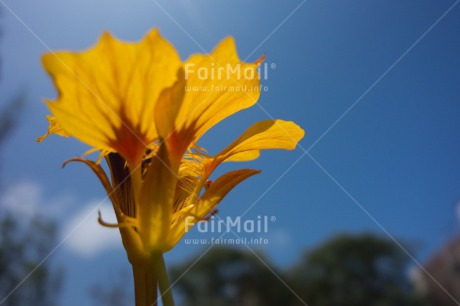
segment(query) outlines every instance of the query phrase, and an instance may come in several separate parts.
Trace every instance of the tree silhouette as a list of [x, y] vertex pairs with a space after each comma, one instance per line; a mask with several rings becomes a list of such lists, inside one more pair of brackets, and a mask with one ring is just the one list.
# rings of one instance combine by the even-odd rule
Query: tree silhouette
[[[180, 266], [173, 268], [171, 272], [173, 280], [179, 279], [176, 286], [178, 292], [178, 296], [183, 298], [183, 304], [191, 306], [205, 305], [226, 306], [236, 306], [289, 305], [288, 301], [292, 300], [293, 296], [274, 274], [256, 257], [250, 252], [237, 249], [228, 249], [215, 247], [196, 263], [192, 266], [196, 259], [191, 260]], [[277, 274], [281, 274], [278, 270]]]
[[6, 215], [1, 217], [0, 222], [0, 304], [6, 306], [36, 305], [41, 306], [48, 306], [55, 305], [57, 296], [60, 286], [60, 273], [51, 269], [50, 265], [46, 263], [39, 265], [54, 244], [54, 239], [56, 231], [54, 224], [44, 221], [37, 217], [31, 219], [29, 224], [24, 224], [11, 215]]
[[358, 236], [345, 235], [334, 238], [310, 252], [306, 253], [301, 263], [291, 270], [291, 281], [304, 299], [314, 306], [346, 305], [355, 306], [361, 305], [370, 306], [391, 305], [396, 306], [423, 305], [419, 299], [415, 296], [408, 278], [408, 258], [393, 241], [370, 234], [366, 234]]
[[248, 306], [269, 305], [279, 305], [294, 306], [306, 304], [316, 306], [419, 306], [428, 304], [415, 295], [409, 280], [407, 271], [409, 262], [407, 256], [390, 240], [375, 235], [365, 234], [355, 236], [343, 235], [332, 239], [306, 253], [300, 262], [285, 271], [278, 270], [265, 259], [263, 259], [270, 269], [251, 252], [237, 249], [214, 248], [200, 259], [194, 258], [172, 270], [173, 278], [178, 280], [175, 286], [178, 296], [182, 298], [182, 305], [192, 306], [205, 305], [227, 306], [240, 305]]

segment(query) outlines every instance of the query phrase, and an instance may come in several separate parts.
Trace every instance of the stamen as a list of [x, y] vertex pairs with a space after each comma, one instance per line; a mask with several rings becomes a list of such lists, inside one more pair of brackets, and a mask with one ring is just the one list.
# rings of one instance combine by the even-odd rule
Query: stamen
[[100, 163], [104, 157], [108, 155], [110, 152], [109, 150], [103, 149], [93, 148], [85, 152], [82, 156], [83, 157], [85, 157], [89, 155], [98, 151], [100, 151], [100, 153], [96, 161], [96, 164], [100, 164]]

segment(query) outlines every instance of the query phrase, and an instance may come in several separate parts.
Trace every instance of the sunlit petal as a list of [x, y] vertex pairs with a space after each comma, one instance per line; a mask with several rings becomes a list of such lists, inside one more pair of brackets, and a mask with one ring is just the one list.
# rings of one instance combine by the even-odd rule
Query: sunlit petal
[[197, 206], [197, 210], [194, 212], [198, 219], [202, 219], [217, 206], [230, 191], [240, 183], [246, 179], [252, 176], [261, 172], [260, 170], [246, 169], [241, 169], [239, 170], [231, 171], [219, 177], [206, 191], [201, 198], [201, 203]]
[[238, 138], [226, 148], [216, 155], [216, 159], [223, 161], [242, 161], [254, 159], [258, 156], [259, 150], [266, 149], [276, 149], [293, 150], [304, 135], [304, 130], [294, 123], [289, 121], [277, 120], [264, 120], [256, 123], [249, 128]]
[[47, 101], [48, 107], [66, 132], [91, 146], [102, 150], [119, 152], [127, 161], [139, 161], [145, 150], [145, 146], [157, 137], [156, 126], [152, 121], [156, 102], [162, 91], [174, 84], [181, 61], [173, 46], [161, 37], [157, 30], [153, 30], [140, 43], [131, 43], [121, 42], [105, 32], [96, 46], [84, 52], [57, 52], [44, 55], [42, 61], [45, 68], [52, 78], [59, 93], [57, 101]]
[[260, 96], [260, 83], [258, 71], [258, 64], [244, 63], [239, 59], [233, 38], [229, 37], [221, 42], [209, 56], [200, 54], [192, 56], [184, 63], [184, 68], [186, 83], [186, 95], [176, 119], [177, 137], [182, 145], [192, 143], [199, 139], [210, 128], [224, 119], [239, 111], [254, 105]]
[[139, 230], [144, 245], [147, 249], [154, 250], [163, 250], [167, 242], [166, 237], [168, 237], [172, 220], [174, 195], [177, 179], [177, 170], [172, 168], [167, 149], [165, 145], [161, 145], [157, 154], [152, 160], [150, 165], [143, 180], [141, 188], [136, 199], [137, 205], [136, 210], [139, 221]]

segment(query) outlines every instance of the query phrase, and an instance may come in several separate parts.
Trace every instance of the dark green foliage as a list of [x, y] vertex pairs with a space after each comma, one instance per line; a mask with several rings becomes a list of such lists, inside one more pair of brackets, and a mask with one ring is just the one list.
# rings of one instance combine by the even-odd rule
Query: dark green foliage
[[407, 276], [408, 258], [394, 242], [388, 239], [367, 234], [359, 236], [340, 236], [335, 238], [305, 255], [301, 263], [291, 270], [291, 280], [295, 287], [300, 293], [303, 299], [316, 306], [328, 306], [332, 305], [351, 306], [377, 306], [391, 305], [396, 306], [421, 305], [414, 295]]
[[38, 218], [32, 218], [28, 224], [23, 224], [10, 215], [6, 215], [0, 218], [0, 304], [3, 306], [15, 305], [14, 306], [28, 305], [41, 306], [50, 306], [55, 305], [57, 294], [59, 290], [60, 277], [60, 273], [52, 270], [48, 262], [42, 262], [52, 248], [55, 244], [56, 227], [53, 224], [42, 220]]
[[[284, 305], [281, 302], [292, 299], [292, 295], [286, 287], [282, 285], [275, 275], [251, 252], [234, 249], [225, 249], [216, 247], [197, 262], [191, 269], [187, 271], [188, 267], [192, 266], [193, 260], [173, 269], [172, 272], [172, 281], [179, 278], [179, 282], [175, 286], [178, 290], [177, 295], [185, 299], [185, 305], [193, 306], [212, 305], [216, 306], [245, 305], [252, 305], [256, 306], [261, 305]], [[266, 258], [262, 260], [266, 263]]]
[[[242, 250], [214, 248], [195, 264], [196, 258], [172, 270], [173, 279], [179, 280], [175, 286], [177, 296], [183, 301], [180, 305], [195, 306], [202, 305], [225, 306], [241, 305], [248, 306], [271, 305], [348, 306], [416, 306], [426, 305], [414, 294], [409, 282], [407, 271], [409, 260], [396, 244], [388, 239], [373, 235], [348, 236], [344, 235], [333, 239], [307, 253], [299, 263], [286, 271], [279, 271], [265, 259], [263, 259], [270, 269], [251, 252]], [[277, 275], [272, 273], [271, 268]]]

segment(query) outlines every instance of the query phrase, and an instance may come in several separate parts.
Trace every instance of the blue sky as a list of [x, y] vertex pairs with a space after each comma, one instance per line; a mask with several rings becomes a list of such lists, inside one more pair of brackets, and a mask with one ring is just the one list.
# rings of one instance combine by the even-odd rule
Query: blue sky
[[[460, 117], [460, 6], [457, 1], [403, 1], [390, 0], [320, 1], [316, 0], [298, 1], [150, 1], [72, 1], [44, 0], [40, 2], [1, 0], [3, 37], [1, 42], [2, 80], [0, 84], [3, 100], [23, 91], [27, 97], [27, 103], [18, 128], [9, 141], [4, 153], [3, 175], [8, 185], [9, 208], [20, 214], [32, 210], [58, 219], [62, 229], [61, 238], [66, 238], [50, 259], [67, 270], [62, 301], [64, 305], [79, 305], [87, 300], [88, 285], [109, 279], [119, 267], [128, 268], [123, 250], [118, 245], [116, 232], [98, 227], [93, 214], [84, 219], [105, 196], [96, 178], [82, 165], [70, 165], [64, 171], [59, 167], [65, 159], [84, 153], [88, 148], [74, 139], [50, 138], [40, 145], [33, 140], [47, 130], [46, 109], [41, 97], [55, 98], [55, 91], [40, 65], [40, 55], [49, 50], [63, 49], [82, 50], [92, 46], [105, 29], [123, 40], [138, 40], [152, 27], [158, 27], [164, 37], [173, 43], [183, 59], [196, 52], [210, 51], [225, 36], [234, 35], [241, 58], [253, 61], [265, 52], [267, 64], [276, 64], [263, 84], [269, 89], [260, 98], [259, 105], [226, 120], [206, 135], [202, 144], [212, 152], [217, 152], [255, 121], [273, 117], [295, 121], [307, 131], [297, 151], [264, 152], [261, 158], [244, 166], [263, 170], [262, 174], [239, 186], [220, 206], [219, 216], [238, 216], [255, 203], [246, 216], [251, 219], [261, 215], [276, 216], [276, 222], [270, 225], [269, 244], [262, 248], [276, 265], [285, 266], [299, 258], [301, 252], [338, 233], [370, 231], [385, 235], [390, 234], [415, 246], [414, 255], [421, 262], [458, 231], [457, 202], [460, 198], [460, 146], [459, 141]], [[167, 261], [172, 264], [199, 252], [201, 248], [181, 244], [167, 255]], [[110, 207], [105, 203], [104, 214], [109, 215]], [[199, 237], [199, 233], [193, 232], [190, 237]], [[65, 235], [77, 227], [69, 237]], [[20, 209], [14, 206], [27, 205]]]

